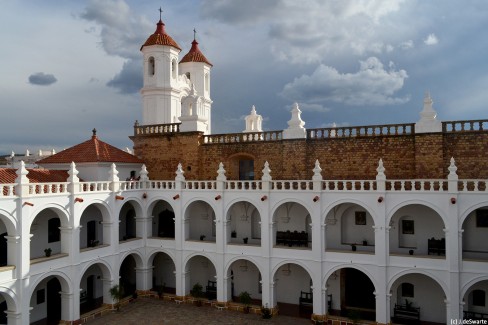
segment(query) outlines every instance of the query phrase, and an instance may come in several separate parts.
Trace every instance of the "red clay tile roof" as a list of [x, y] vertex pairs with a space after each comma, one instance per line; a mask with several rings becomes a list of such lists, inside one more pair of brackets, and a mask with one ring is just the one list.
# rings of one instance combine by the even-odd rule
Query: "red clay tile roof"
[[[28, 171], [27, 177], [30, 183], [37, 183], [60, 182], [66, 182], [69, 176], [68, 172], [64, 170], [57, 170], [35, 169], [27, 169]], [[9, 183], [15, 183], [17, 176], [15, 168], [0, 168], [0, 183], [4, 184]]]
[[75, 162], [76, 163], [102, 162], [121, 163], [143, 163], [143, 161], [135, 156], [99, 140], [97, 136], [93, 135], [91, 139], [67, 149], [64, 150], [56, 154], [37, 161], [37, 164], [43, 165], [44, 164], [59, 164]]
[[202, 62], [207, 64], [211, 66], [213, 66], [207, 59], [199, 49], [198, 44], [198, 43], [195, 39], [192, 43], [192, 46], [189, 52], [184, 56], [180, 62], [180, 63], [191, 62]]
[[164, 29], [165, 24], [160, 20], [158, 21], [156, 30], [153, 34], [149, 36], [145, 43], [141, 46], [140, 51], [144, 46], [159, 45], [165, 45], [174, 47], [179, 50], [181, 51], [181, 49], [177, 43], [165, 32], [165, 27]]

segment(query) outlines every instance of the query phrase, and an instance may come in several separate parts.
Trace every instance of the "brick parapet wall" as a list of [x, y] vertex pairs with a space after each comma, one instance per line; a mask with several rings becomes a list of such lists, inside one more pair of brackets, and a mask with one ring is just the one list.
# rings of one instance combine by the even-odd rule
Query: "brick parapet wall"
[[135, 154], [146, 162], [150, 179], [174, 179], [177, 164], [181, 162], [188, 180], [201, 180], [216, 179], [218, 164], [223, 161], [228, 179], [238, 179], [238, 159], [254, 159], [255, 179], [261, 179], [262, 171], [265, 160], [269, 162], [273, 179], [311, 179], [315, 160], [319, 159], [324, 179], [375, 179], [378, 160], [382, 157], [386, 171], [387, 179], [447, 178], [450, 157], [455, 158], [460, 178], [488, 178], [488, 131], [468, 132], [388, 135], [340, 138], [284, 140], [203, 144], [203, 133], [197, 132], [158, 134], [147, 136], [133, 136]]

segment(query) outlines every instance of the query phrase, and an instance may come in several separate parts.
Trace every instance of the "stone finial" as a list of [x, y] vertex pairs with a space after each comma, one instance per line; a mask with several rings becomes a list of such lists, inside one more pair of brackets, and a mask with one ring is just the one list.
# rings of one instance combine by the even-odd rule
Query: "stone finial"
[[217, 181], [226, 181], [227, 179], [225, 175], [226, 171], [222, 162], [220, 162], [219, 167], [219, 169], [217, 171], [218, 175], [217, 177]]
[[442, 123], [436, 119], [437, 115], [436, 111], [433, 108], [433, 101], [431, 97], [429, 92], [425, 92], [423, 109], [420, 113], [420, 119], [415, 125], [415, 133], [442, 132]]
[[271, 181], [272, 179], [271, 174], [270, 176], [271, 169], [269, 167], [269, 163], [266, 161], [264, 165], [264, 169], [262, 171], [263, 175], [262, 177], [262, 181]]
[[305, 122], [301, 118], [301, 111], [299, 108], [298, 103], [294, 103], [293, 108], [291, 111], [292, 116], [288, 123], [289, 127], [283, 131], [283, 139], [289, 139], [306, 138], [306, 129], [304, 128]]
[[322, 168], [321, 170], [320, 164], [318, 160], [318, 158], [315, 163], [315, 166], [313, 170], [314, 174], [312, 178], [312, 180], [317, 181], [315, 180], [319, 181], [322, 180], [322, 176], [321, 174]]
[[250, 114], [245, 117], [245, 119], [246, 129], [242, 132], [246, 133], [253, 132], [262, 132], [262, 123], [263, 119], [262, 116], [257, 114], [254, 104], [251, 109], [251, 110]]
[[332, 124], [332, 130], [330, 130], [330, 137], [335, 137], [337, 133], [336, 129], [337, 125], [334, 121]]
[[15, 152], [13, 151], [12, 150], [10, 157], [14, 158], [13, 157], [15, 156]]
[[69, 176], [68, 178], [68, 182], [74, 183], [79, 182], [79, 177], [77, 176], [79, 172], [76, 168], [76, 166], [74, 162], [71, 162], [69, 171], [68, 172]]
[[377, 169], [376, 168], [377, 174], [376, 178], [377, 180], [380, 179], [384, 180], [386, 179], [386, 175], [384, 174], [385, 168], [384, 168], [382, 159], [380, 158]]
[[449, 172], [448, 179], [458, 179], [457, 170], [457, 166], [455, 165], [455, 161], [453, 157], [451, 157], [450, 162], [450, 166], [448, 168]]
[[112, 163], [109, 172], [109, 181], [114, 182], [118, 182], [119, 180], [118, 173], [119, 173], [116, 167], [115, 163]]
[[30, 156], [30, 152], [27, 148], [25, 155], [26, 157]]
[[148, 172], [145, 164], [143, 164], [141, 168], [140, 175], [140, 181], [147, 181], [149, 180], [148, 176]]
[[54, 148], [51, 150], [51, 154], [54, 155], [56, 154], [56, 152]]
[[185, 181], [184, 173], [181, 162], [179, 163], [177, 167], [175, 180], [178, 181]]
[[41, 157], [43, 156], [43, 153], [41, 149], [39, 149], [38, 152], [38, 156]]
[[21, 161], [20, 162], [19, 167], [16, 172], [17, 176], [15, 182], [19, 184], [25, 184], [29, 183], [29, 179], [27, 177], [28, 173], [29, 173], [25, 167], [25, 164], [23, 160]]

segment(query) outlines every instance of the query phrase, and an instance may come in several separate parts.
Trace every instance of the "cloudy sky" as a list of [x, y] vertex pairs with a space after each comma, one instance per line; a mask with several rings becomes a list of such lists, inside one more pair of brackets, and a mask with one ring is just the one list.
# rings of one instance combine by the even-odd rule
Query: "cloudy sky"
[[180, 58], [189, 50], [195, 27], [201, 50], [212, 63], [213, 133], [240, 132], [244, 129], [244, 119], [253, 104], [263, 117], [265, 130], [286, 129], [292, 104], [298, 101], [307, 128], [329, 127], [332, 123], [347, 125], [409, 123], [418, 121], [425, 91], [431, 93], [440, 120], [488, 119], [488, 37], [488, 0], [478, 0], [180, 0], [176, 1], [104, 0], [82, 1], [76, 0], [0, 0], [0, 37], [3, 45], [0, 54], [0, 107], [2, 111], [0, 153], [35, 151], [39, 149], [63, 149], [88, 139], [95, 126], [101, 139], [121, 148], [133, 146], [127, 136], [132, 134], [134, 121], [141, 118], [142, 65], [140, 47], [155, 29], [161, 5], [167, 31], [183, 49]]

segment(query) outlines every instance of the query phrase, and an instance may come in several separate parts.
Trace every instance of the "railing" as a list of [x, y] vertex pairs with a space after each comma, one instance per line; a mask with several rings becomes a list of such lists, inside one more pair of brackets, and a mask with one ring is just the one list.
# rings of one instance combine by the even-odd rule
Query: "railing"
[[203, 140], [204, 144], [211, 144], [234, 143], [252, 142], [275, 141], [283, 139], [282, 134], [283, 131], [268, 131], [266, 132], [261, 132], [239, 133], [222, 134], [212, 135], [204, 135]]
[[162, 124], [152, 125], [142, 125], [140, 126], [137, 122], [134, 126], [134, 136], [160, 134], [175, 133], [179, 132], [179, 127], [181, 123]]
[[61, 182], [59, 183], [33, 183], [29, 184], [29, 194], [31, 195], [35, 195], [56, 194], [67, 193], [67, 187], [68, 183], [66, 182]]
[[9, 197], [15, 196], [15, 186], [18, 185], [13, 183], [11, 184], [0, 184], [0, 190], [1, 188], [0, 195], [0, 196], [4, 196]]
[[101, 192], [110, 191], [110, 186], [111, 182], [107, 181], [103, 182], [80, 182], [79, 185], [78, 191], [81, 192]]
[[378, 136], [405, 135], [414, 134], [414, 123], [407, 124], [400, 124], [378, 125], [343, 127], [308, 129], [307, 132], [307, 139], [313, 139], [346, 138], [355, 137]]
[[375, 180], [323, 180], [322, 183], [322, 190], [325, 191], [372, 191], [377, 189]]
[[460, 132], [481, 131], [488, 130], [488, 120], [466, 120], [464, 121], [448, 121], [442, 122], [442, 132]]
[[487, 192], [488, 190], [488, 180], [476, 180], [464, 179], [466, 180], [462, 180], [458, 181], [458, 191], [463, 192]]
[[313, 182], [311, 181], [271, 181], [271, 189], [274, 190], [312, 190], [313, 188]]
[[216, 181], [186, 181], [185, 184], [185, 189], [194, 190], [215, 190], [216, 188]]
[[229, 180], [231, 181], [226, 181], [226, 187], [224, 187], [228, 190], [261, 190], [262, 188], [261, 181], [235, 181]]
[[488, 314], [479, 312], [469, 311], [463, 311], [463, 319], [466, 320], [488, 320]]
[[448, 180], [434, 180], [423, 179], [419, 180], [386, 180], [386, 191], [410, 191], [412, 192], [417, 191], [429, 191], [442, 192], [448, 190]]

